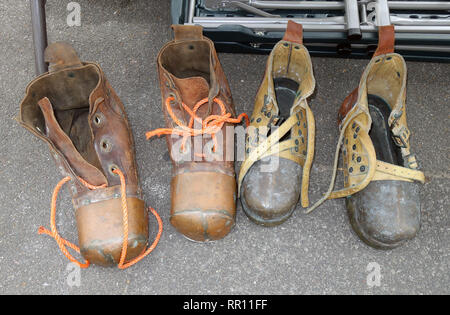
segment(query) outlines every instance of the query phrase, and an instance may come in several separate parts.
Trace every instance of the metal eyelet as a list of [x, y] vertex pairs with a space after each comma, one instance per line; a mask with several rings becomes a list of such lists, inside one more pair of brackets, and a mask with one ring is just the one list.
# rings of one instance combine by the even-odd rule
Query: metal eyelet
[[112, 148], [112, 146], [111, 142], [107, 139], [102, 139], [100, 143], [100, 147], [102, 151], [106, 153], [111, 152]]
[[113, 164], [112, 163], [109, 167], [109, 171], [113, 176], [117, 176], [119, 175], [113, 172], [119, 169], [119, 167], [117, 165]]
[[103, 121], [104, 116], [100, 113], [96, 113], [93, 118], [93, 121], [94, 125], [99, 126], [100, 126]]

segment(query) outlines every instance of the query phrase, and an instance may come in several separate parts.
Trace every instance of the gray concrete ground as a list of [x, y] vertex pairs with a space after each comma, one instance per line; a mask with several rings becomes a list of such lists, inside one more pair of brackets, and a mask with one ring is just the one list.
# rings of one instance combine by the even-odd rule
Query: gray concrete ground
[[[450, 97], [449, 90], [450, 68], [449, 64], [408, 62], [409, 77], [407, 99], [409, 124], [413, 133], [412, 146], [428, 178], [422, 190], [423, 206], [422, 228], [417, 238], [400, 248], [390, 251], [377, 251], [363, 244], [352, 232], [345, 211], [344, 200], [329, 201], [310, 215], [304, 215], [301, 208], [284, 224], [275, 228], [258, 227], [247, 219], [239, 206], [236, 227], [224, 240], [211, 244], [191, 243], [181, 236], [169, 225], [170, 163], [166, 157], [166, 145], [164, 140], [145, 141], [144, 132], [163, 125], [155, 62], [159, 48], [171, 38], [169, 4], [167, 0], [79, 1], [82, 8], [82, 27], [67, 27], [66, 20], [68, 0], [47, 2], [49, 41], [64, 40], [72, 42], [84, 60], [96, 61], [101, 64], [107, 76], [125, 104], [135, 136], [138, 163], [146, 200], [159, 211], [166, 226], [160, 244], [150, 256], [136, 266], [124, 271], [94, 267], [82, 272], [81, 285], [72, 287], [67, 284], [67, 260], [59, 251], [54, 240], [36, 233], [38, 226], [49, 224], [51, 194], [54, 186], [61, 178], [44, 144], [22, 128], [13, 120], [28, 83], [35, 75], [28, 1], [5, 0], [0, 3], [0, 58], [1, 96], [3, 113], [0, 117], [0, 201], [0, 293], [67, 294], [305, 294], [321, 293], [342, 294], [448, 294], [450, 282], [449, 253], [449, 110]], [[317, 126], [317, 146], [310, 193], [311, 200], [317, 200], [328, 186], [334, 149], [337, 138], [336, 115], [340, 102], [356, 86], [367, 60], [313, 58], [317, 89], [310, 103], [315, 114]], [[238, 112], [251, 112], [254, 97], [264, 69], [266, 56], [220, 54], [220, 58], [230, 82]], [[76, 228], [68, 190], [60, 194], [58, 221], [61, 234], [76, 242]], [[368, 288], [366, 268], [371, 261], [381, 265], [381, 287]], [[157, 225], [152, 222], [152, 238]]]

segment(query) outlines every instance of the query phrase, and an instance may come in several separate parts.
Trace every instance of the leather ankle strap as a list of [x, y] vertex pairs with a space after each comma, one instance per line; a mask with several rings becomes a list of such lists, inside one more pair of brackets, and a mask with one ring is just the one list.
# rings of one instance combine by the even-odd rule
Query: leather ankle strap
[[203, 39], [203, 28], [202, 26], [192, 25], [173, 25], [171, 26], [174, 32], [174, 38], [175, 42], [190, 40], [199, 40]]
[[301, 24], [298, 24], [290, 20], [289, 19], [286, 32], [283, 38], [284, 41], [288, 41], [300, 44], [303, 44], [303, 28]]
[[392, 25], [388, 25], [386, 26], [379, 26], [379, 38], [378, 47], [373, 56], [373, 57], [389, 53], [393, 53], [394, 51], [395, 39], [395, 33], [394, 26]]

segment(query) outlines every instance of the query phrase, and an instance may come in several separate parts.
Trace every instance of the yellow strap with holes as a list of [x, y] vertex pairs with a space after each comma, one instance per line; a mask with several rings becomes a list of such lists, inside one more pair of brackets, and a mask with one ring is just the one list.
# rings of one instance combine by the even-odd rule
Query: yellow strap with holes
[[376, 160], [376, 172], [372, 179], [373, 181], [386, 180], [396, 180], [412, 182], [413, 181], [417, 181], [423, 183], [425, 182], [425, 177], [423, 172], [391, 164], [382, 161]]

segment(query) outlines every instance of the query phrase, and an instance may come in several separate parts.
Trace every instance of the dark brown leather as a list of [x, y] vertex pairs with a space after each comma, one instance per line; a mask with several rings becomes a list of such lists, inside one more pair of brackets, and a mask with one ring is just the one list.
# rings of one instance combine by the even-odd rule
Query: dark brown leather
[[[234, 166], [234, 139], [228, 139], [224, 128], [231, 125], [225, 124], [222, 129], [223, 141], [217, 154], [221, 156], [221, 161], [208, 161], [203, 158], [196, 156], [192, 149], [189, 161], [178, 161], [172, 157], [181, 150], [176, 144], [179, 138], [166, 137], [173, 164], [172, 195], [171, 223], [183, 234], [190, 239], [197, 241], [207, 241], [220, 239], [227, 235], [234, 223], [236, 194]], [[167, 128], [176, 128], [177, 125], [168, 114], [165, 103], [170, 96], [175, 98], [171, 106], [175, 115], [184, 125], [188, 125], [190, 117], [182, 106], [182, 102], [192, 109], [196, 103], [207, 97], [209, 102], [197, 110], [197, 116], [203, 119], [211, 115], [221, 115], [220, 106], [213, 100], [217, 98], [224, 102], [227, 112], [235, 117], [234, 107], [229, 86], [218, 58], [212, 41], [202, 35], [202, 28], [198, 26], [185, 26], [177, 25], [173, 28], [175, 35], [175, 39], [164, 46], [161, 50], [158, 57], [158, 66], [164, 114]], [[186, 147], [194, 147], [194, 137], [189, 137]], [[204, 138], [202, 144], [208, 143], [211, 139]]]
[[[138, 177], [135, 159], [134, 143], [123, 104], [108, 82], [99, 65], [92, 63], [80, 62], [73, 48], [67, 43], [54, 43], [47, 48], [45, 54], [46, 60], [50, 62], [50, 72], [42, 75], [32, 81], [26, 89], [26, 95], [20, 106], [19, 123], [49, 145], [51, 153], [63, 176], [69, 176], [74, 207], [77, 212], [77, 221], [79, 229], [79, 243], [81, 251], [92, 264], [111, 265], [117, 263], [122, 248], [116, 246], [123, 239], [123, 232], [120, 224], [121, 210], [120, 178], [111, 171], [116, 167], [123, 172], [126, 180], [128, 200], [134, 200], [129, 206], [129, 218], [130, 224], [128, 257], [137, 256], [145, 247], [148, 237], [147, 218]], [[107, 188], [91, 190], [82, 183], [80, 178], [95, 186], [106, 184]], [[92, 251], [96, 251], [99, 255], [91, 255]], [[96, 228], [86, 229], [87, 226]]]
[[356, 102], [358, 97], [358, 88], [356, 88], [345, 98], [342, 104], [338, 113], [338, 123], [340, 124], [350, 110], [352, 109]]

